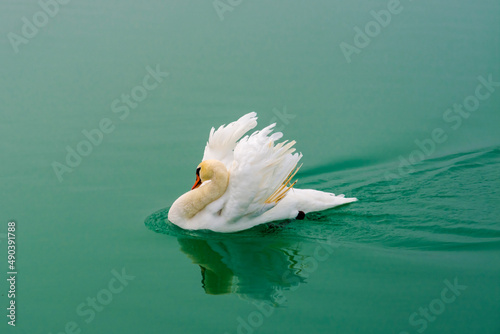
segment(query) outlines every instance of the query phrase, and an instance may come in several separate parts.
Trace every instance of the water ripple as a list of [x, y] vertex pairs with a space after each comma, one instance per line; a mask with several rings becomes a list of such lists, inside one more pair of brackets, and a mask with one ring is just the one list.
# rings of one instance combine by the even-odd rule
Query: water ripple
[[446, 249], [464, 246], [489, 247], [500, 249], [500, 211], [499, 206], [500, 200], [499, 185], [500, 149], [495, 147], [476, 151], [450, 155], [427, 160], [414, 167], [415, 171], [393, 182], [386, 180], [387, 165], [383, 164], [360, 167], [365, 161], [353, 161], [343, 164], [349, 169], [343, 169], [338, 166], [320, 166], [301, 173], [300, 188], [312, 188], [359, 197], [360, 201], [354, 204], [318, 213], [309, 213], [303, 221], [274, 222], [228, 236], [206, 231], [184, 231], [166, 220], [168, 209], [161, 210], [148, 217], [145, 223], [148, 228], [157, 232], [176, 236], [183, 235], [208, 238], [253, 238], [272, 235], [282, 238], [315, 242], [326, 240], [332, 236], [340, 242], [355, 244], [373, 244], [384, 247], [431, 249]]

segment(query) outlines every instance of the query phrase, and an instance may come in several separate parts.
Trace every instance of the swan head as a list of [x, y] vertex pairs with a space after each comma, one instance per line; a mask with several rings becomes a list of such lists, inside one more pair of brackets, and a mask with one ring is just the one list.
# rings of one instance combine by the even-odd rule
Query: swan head
[[193, 190], [201, 186], [204, 182], [213, 180], [217, 177], [227, 177], [227, 170], [224, 164], [217, 160], [205, 160], [199, 164], [196, 170], [196, 181], [191, 189]]

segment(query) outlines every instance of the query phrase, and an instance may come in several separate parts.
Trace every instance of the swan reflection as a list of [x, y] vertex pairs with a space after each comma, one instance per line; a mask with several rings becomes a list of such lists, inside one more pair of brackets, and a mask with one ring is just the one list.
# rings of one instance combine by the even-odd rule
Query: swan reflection
[[235, 234], [225, 234], [183, 230], [169, 222], [167, 218], [168, 208], [157, 211], [146, 218], [145, 224], [148, 228], [156, 232], [176, 237], [180, 245], [180, 250], [187, 255], [192, 262], [200, 267], [202, 287], [207, 294], [217, 295], [234, 293], [245, 299], [270, 303], [276, 306], [283, 303], [283, 290], [295, 290], [316, 270], [320, 262], [326, 261], [334, 252], [339, 245], [331, 233], [326, 239], [320, 234], [309, 233], [301, 235], [289, 227], [287, 221], [278, 222], [259, 226], [253, 229]]
[[178, 238], [181, 250], [196, 264], [201, 268], [202, 287], [206, 293], [216, 295], [234, 293], [246, 299], [269, 301], [275, 305], [278, 291], [286, 290], [305, 282], [305, 275], [301, 267], [306, 257], [300, 253], [299, 243], [281, 240], [273, 237], [253, 238], [236, 238], [232, 237], [215, 239], [203, 238], [196, 238], [183, 236]]

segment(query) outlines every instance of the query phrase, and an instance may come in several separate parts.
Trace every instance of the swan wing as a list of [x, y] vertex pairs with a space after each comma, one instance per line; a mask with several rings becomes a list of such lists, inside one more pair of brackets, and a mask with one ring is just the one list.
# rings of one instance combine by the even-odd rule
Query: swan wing
[[235, 222], [243, 217], [250, 218], [260, 215], [272, 208], [283, 198], [291, 187], [291, 180], [295, 174], [297, 164], [303, 155], [294, 152], [295, 141], [287, 143], [287, 141], [275, 144], [282, 136], [281, 132], [272, 133], [275, 123], [265, 128], [241, 139], [236, 146], [234, 152], [234, 161], [229, 169], [230, 175], [226, 203], [221, 214], [225, 217], [228, 222]]
[[257, 124], [257, 115], [254, 111], [243, 116], [238, 120], [227, 125], [222, 125], [216, 130], [213, 126], [210, 132], [209, 139], [205, 147], [204, 155], [202, 161], [212, 159], [218, 160], [225, 164], [228, 169], [233, 161], [234, 156], [233, 152], [237, 144], [237, 142], [245, 133], [254, 128]]

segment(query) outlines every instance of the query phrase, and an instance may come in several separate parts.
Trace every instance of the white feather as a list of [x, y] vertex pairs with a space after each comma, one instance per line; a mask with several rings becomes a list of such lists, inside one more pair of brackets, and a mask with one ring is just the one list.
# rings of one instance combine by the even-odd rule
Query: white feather
[[210, 132], [209, 139], [205, 147], [204, 155], [202, 161], [213, 159], [218, 160], [224, 163], [228, 170], [233, 160], [233, 152], [237, 144], [237, 141], [246, 133], [257, 126], [257, 119], [255, 111], [243, 116], [238, 120], [227, 125], [221, 125], [216, 131], [213, 126]]
[[265, 201], [281, 187], [286, 179], [293, 171], [302, 157], [301, 153], [294, 153], [294, 141], [275, 143], [283, 136], [281, 132], [272, 133], [275, 123], [242, 138], [242, 136], [257, 125], [256, 113], [252, 112], [227, 125], [212, 129], [204, 152], [203, 161], [215, 159], [221, 161], [229, 171], [229, 182], [227, 188], [222, 196], [208, 205], [191, 218], [183, 219], [180, 208], [176, 207], [177, 200], [169, 211], [169, 221], [185, 229], [208, 229], [220, 232], [234, 232], [250, 228], [257, 225], [271, 221], [296, 218], [300, 210], [305, 213], [324, 210], [340, 205], [356, 201], [356, 198], [346, 198], [342, 195], [337, 196], [333, 194], [314, 190], [290, 189], [279, 201]]

